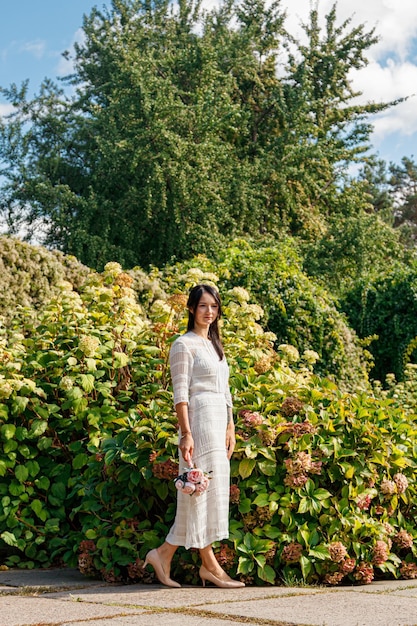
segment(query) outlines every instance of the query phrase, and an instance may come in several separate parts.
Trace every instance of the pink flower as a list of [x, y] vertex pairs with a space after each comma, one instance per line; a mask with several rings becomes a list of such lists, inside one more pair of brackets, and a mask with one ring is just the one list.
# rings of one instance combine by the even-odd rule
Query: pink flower
[[398, 493], [401, 494], [405, 492], [408, 486], [408, 482], [407, 477], [400, 473], [398, 473], [394, 475], [393, 479], [396, 485]]
[[185, 482], [181, 477], [177, 477], [174, 482], [175, 484], [176, 489], [180, 491], [181, 490], [185, 487]]
[[179, 475], [174, 479], [174, 483], [177, 490], [189, 495], [201, 495], [207, 488], [209, 484], [209, 477], [207, 473], [197, 467], [184, 469], [183, 473]]
[[192, 469], [187, 472], [187, 480], [192, 483], [200, 483], [201, 481], [204, 477], [204, 473], [201, 469], [195, 468], [196, 469]]
[[363, 495], [359, 497], [358, 498], [356, 502], [356, 503], [359, 509], [364, 510], [365, 510], [369, 509], [371, 502], [371, 496], [369, 495]]

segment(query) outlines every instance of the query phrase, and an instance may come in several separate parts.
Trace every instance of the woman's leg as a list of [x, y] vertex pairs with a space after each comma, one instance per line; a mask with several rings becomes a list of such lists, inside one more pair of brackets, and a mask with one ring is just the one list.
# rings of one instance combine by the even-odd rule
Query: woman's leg
[[217, 577], [223, 580], [231, 580], [229, 576], [224, 571], [219, 564], [215, 556], [211, 545], [199, 550], [202, 564], [206, 569]]
[[166, 541], [157, 548], [158, 553], [161, 561], [163, 565], [164, 572], [169, 576], [170, 572], [171, 562], [174, 555], [178, 547], [169, 543]]
[[211, 545], [199, 550], [202, 562], [199, 573], [205, 587], [207, 581], [212, 583], [218, 587], [227, 588], [236, 588], [246, 586], [243, 582], [232, 580], [219, 564], [216, 559]]
[[158, 580], [164, 585], [172, 587], [180, 587], [180, 584], [173, 581], [170, 577], [170, 569], [173, 556], [178, 546], [172, 545], [165, 541], [159, 548], [151, 550], [146, 556], [144, 567], [149, 563], [153, 567]]

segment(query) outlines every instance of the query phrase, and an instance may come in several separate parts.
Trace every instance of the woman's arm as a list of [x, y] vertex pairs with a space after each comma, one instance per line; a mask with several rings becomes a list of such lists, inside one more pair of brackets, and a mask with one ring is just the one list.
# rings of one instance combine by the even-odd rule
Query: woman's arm
[[233, 412], [232, 407], [229, 406], [227, 407], [228, 417], [226, 435], [226, 450], [229, 461], [234, 451], [236, 441], [235, 438], [235, 430], [233, 418]]
[[194, 443], [190, 428], [188, 416], [188, 402], [181, 402], [176, 404], [175, 408], [181, 433], [179, 447], [186, 463], [190, 466], [192, 465], [192, 458], [194, 451]]

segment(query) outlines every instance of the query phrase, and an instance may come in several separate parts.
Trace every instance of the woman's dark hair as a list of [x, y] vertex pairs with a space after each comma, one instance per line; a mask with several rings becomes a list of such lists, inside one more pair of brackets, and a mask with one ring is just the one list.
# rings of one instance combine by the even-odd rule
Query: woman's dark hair
[[224, 356], [224, 352], [219, 332], [218, 323], [222, 313], [221, 300], [218, 292], [212, 285], [200, 284], [194, 287], [190, 290], [187, 303], [188, 311], [188, 320], [187, 331], [193, 331], [195, 324], [195, 318], [193, 312], [196, 308], [203, 294], [206, 293], [210, 294], [216, 301], [218, 305], [218, 312], [217, 317], [210, 325], [208, 333], [208, 336], [211, 340], [220, 360], [222, 360]]

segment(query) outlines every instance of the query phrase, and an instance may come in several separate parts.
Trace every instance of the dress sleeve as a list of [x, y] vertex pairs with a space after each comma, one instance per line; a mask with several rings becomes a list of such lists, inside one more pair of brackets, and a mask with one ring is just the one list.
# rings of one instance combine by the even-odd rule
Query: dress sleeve
[[226, 405], [230, 408], [233, 408], [233, 401], [229, 387], [227, 387], [225, 394], [226, 401]]
[[193, 365], [193, 356], [188, 348], [181, 339], [177, 339], [172, 346], [170, 352], [170, 364], [171, 374], [174, 396], [174, 406], [181, 402], [189, 402], [189, 390]]

